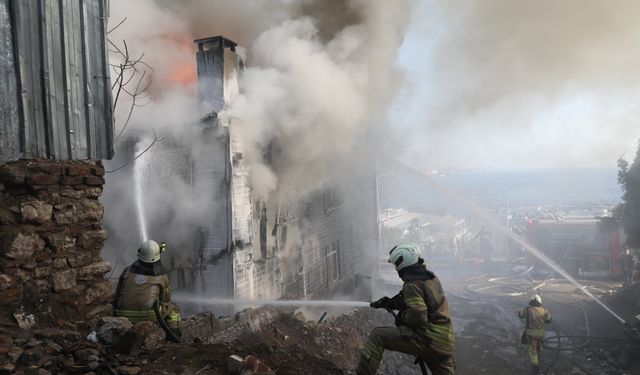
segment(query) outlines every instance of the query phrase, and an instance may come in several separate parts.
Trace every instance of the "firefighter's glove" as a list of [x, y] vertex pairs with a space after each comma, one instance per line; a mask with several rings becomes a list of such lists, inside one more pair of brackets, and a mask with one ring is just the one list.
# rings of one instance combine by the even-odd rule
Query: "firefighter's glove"
[[396, 295], [390, 299], [390, 301], [388, 305], [388, 308], [395, 310], [404, 311], [407, 307], [403, 297], [402, 291]]
[[389, 305], [391, 301], [391, 299], [389, 297], [385, 296], [376, 301], [370, 303], [370, 307], [378, 309], [381, 308], [388, 309], [390, 308]]

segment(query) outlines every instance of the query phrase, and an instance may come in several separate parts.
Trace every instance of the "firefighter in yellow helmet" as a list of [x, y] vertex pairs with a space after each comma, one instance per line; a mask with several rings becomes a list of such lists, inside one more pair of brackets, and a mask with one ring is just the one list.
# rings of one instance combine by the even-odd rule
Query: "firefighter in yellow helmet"
[[518, 312], [519, 319], [525, 319], [525, 330], [522, 336], [522, 344], [528, 344], [528, 355], [530, 360], [533, 375], [538, 375], [540, 366], [540, 355], [545, 333], [545, 325], [550, 323], [552, 319], [550, 313], [542, 305], [542, 300], [540, 295], [534, 294], [531, 299], [528, 306]]
[[164, 252], [165, 244], [160, 245], [151, 239], [143, 243], [138, 250], [137, 259], [131, 266], [125, 268], [120, 276], [116, 292], [114, 304], [116, 316], [126, 317], [133, 323], [143, 321], [158, 321], [167, 333], [169, 339], [178, 340], [180, 333], [179, 328], [180, 316], [178, 306], [171, 302], [171, 290], [167, 274], [160, 261], [160, 253]]
[[392, 298], [385, 297], [371, 303], [371, 307], [399, 311], [396, 316], [396, 327], [378, 327], [373, 330], [364, 348], [356, 371], [357, 375], [375, 375], [384, 351], [389, 350], [415, 355], [422, 368], [425, 363], [433, 375], [454, 374], [454, 364], [453, 355], [455, 340], [448, 303], [438, 277], [425, 267], [418, 244], [406, 243], [395, 247], [390, 251], [389, 262], [393, 264], [404, 283], [401, 292]]

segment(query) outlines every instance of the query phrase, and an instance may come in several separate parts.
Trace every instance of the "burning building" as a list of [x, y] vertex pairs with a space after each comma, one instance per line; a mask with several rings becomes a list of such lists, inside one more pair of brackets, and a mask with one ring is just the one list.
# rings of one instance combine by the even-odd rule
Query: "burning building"
[[[360, 163], [345, 177], [320, 181], [311, 192], [284, 198], [282, 193], [266, 197], [257, 193], [252, 185], [254, 171], [250, 159], [251, 153], [260, 152], [266, 154], [266, 160], [277, 161], [278, 145], [274, 144], [257, 151], [246, 139], [245, 127], [261, 125], [243, 123], [238, 119], [222, 115], [230, 102], [240, 91], [239, 79], [245, 64], [238, 53], [236, 43], [224, 37], [214, 37], [196, 40], [197, 54], [198, 91], [202, 121], [183, 125], [196, 135], [186, 141], [178, 136], [165, 139], [135, 162], [145, 164], [144, 185], [163, 186], [178, 200], [180, 194], [191, 194], [196, 206], [192, 215], [181, 213], [184, 222], [189, 221], [188, 234], [177, 241], [171, 233], [171, 222], [158, 217], [172, 216], [173, 212], [148, 215], [149, 232], [164, 235], [170, 248], [163, 261], [172, 270], [170, 275], [174, 289], [185, 293], [233, 300], [295, 298], [308, 299], [344, 290], [353, 291], [354, 284], [362, 284], [364, 293], [369, 289], [364, 281], [373, 271], [379, 246], [379, 231], [377, 217], [377, 183], [374, 160]], [[132, 143], [126, 152], [119, 150], [117, 156], [128, 159], [136, 152]], [[112, 248], [132, 247], [130, 242], [110, 239]], [[237, 306], [214, 307], [217, 314], [231, 314]], [[211, 309], [211, 306], [189, 305], [186, 310]], [[146, 203], [158, 206], [147, 197]], [[176, 190], [176, 184], [185, 185]], [[115, 260], [120, 266], [126, 263]]]
[[366, 261], [368, 252], [375, 254], [378, 247], [377, 196], [374, 162], [370, 164], [371, 169], [354, 172], [353, 182], [358, 188], [358, 201], [345, 202], [338, 187], [326, 185], [300, 201], [274, 202], [259, 198], [253, 194], [249, 176], [252, 172], [246, 156], [248, 146], [243, 136], [242, 127], [258, 125], [240, 123], [233, 119], [221, 120], [217, 116], [239, 89], [238, 77], [243, 68], [243, 61], [236, 52], [236, 43], [223, 37], [196, 40], [200, 101], [206, 115], [203, 133], [208, 145], [193, 160], [195, 190], [216, 195], [215, 207], [202, 230], [197, 247], [195, 286], [201, 295], [240, 299], [309, 298], [334, 291], [354, 281], [356, 275], [370, 275], [373, 263]]

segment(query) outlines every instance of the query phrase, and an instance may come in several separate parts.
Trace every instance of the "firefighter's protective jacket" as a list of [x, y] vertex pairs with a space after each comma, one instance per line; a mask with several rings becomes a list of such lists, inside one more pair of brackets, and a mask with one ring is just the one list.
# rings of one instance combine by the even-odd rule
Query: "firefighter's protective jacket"
[[[447, 298], [439, 280], [434, 274], [420, 265], [422, 269], [408, 270], [402, 277], [405, 282], [402, 291], [402, 295], [407, 308], [400, 312], [400, 319], [403, 324], [413, 329], [415, 333], [425, 338], [431, 348], [444, 355], [452, 355], [455, 347], [455, 340]], [[427, 279], [423, 276], [426, 271]]]
[[547, 309], [536, 303], [532, 303], [517, 313], [521, 319], [526, 319], [526, 329], [525, 331], [526, 335], [533, 337], [544, 337], [545, 331], [545, 324], [550, 323], [552, 319], [550, 314]]
[[160, 262], [150, 263], [146, 263], [138, 260], [129, 267], [125, 268], [120, 277], [116, 291], [115, 306], [115, 315], [129, 318], [131, 322], [144, 321], [155, 321], [156, 317], [153, 308], [155, 302], [158, 301], [161, 307], [169, 305], [171, 298], [171, 290], [169, 284], [169, 279]]

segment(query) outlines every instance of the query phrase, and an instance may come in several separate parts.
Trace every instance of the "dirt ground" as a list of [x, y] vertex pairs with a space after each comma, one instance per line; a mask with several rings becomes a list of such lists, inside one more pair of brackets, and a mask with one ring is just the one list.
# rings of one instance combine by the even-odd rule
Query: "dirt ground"
[[[320, 324], [311, 321], [303, 322], [290, 313], [283, 313], [273, 322], [257, 332], [245, 335], [229, 347], [221, 345], [197, 344], [164, 347], [161, 352], [147, 355], [148, 365], [143, 368], [144, 372], [152, 374], [185, 373], [225, 374], [225, 359], [232, 354], [257, 356], [279, 374], [343, 374], [354, 368], [367, 335], [377, 325], [392, 325], [393, 320], [386, 312], [369, 309], [357, 309], [347, 313], [333, 311], [334, 316]], [[529, 293], [519, 293], [539, 284], [500, 271], [489, 275], [474, 267], [463, 269], [443, 266], [440, 270], [435, 270], [440, 277], [449, 297], [457, 339], [456, 362], [456, 374], [512, 374], [529, 372], [526, 346], [518, 344], [523, 324], [517, 317], [517, 310], [527, 304]], [[553, 314], [553, 322], [548, 326], [547, 347], [543, 349], [541, 367], [546, 374], [640, 374], [640, 364], [633, 359], [638, 357], [638, 349], [629, 343], [623, 332], [623, 325], [596, 303], [576, 291], [574, 286], [562, 281], [548, 280], [541, 288], [544, 304]], [[386, 353], [379, 374], [421, 374], [411, 357], [395, 353]], [[616, 281], [584, 281], [592, 292], [605, 300], [610, 299], [611, 292], [620, 286]], [[394, 272], [383, 273], [375, 294], [392, 295], [399, 290], [400, 284]], [[305, 310], [306, 319], [317, 319], [323, 310]], [[580, 336], [554, 339], [553, 336]], [[562, 350], [556, 350], [558, 340]], [[592, 336], [589, 340], [581, 336]]]
[[[554, 321], [548, 326], [546, 346], [543, 350], [541, 367], [546, 374], [640, 374], [640, 350], [625, 337], [623, 325], [594, 301], [576, 291], [576, 287], [563, 281], [550, 279], [533, 281], [511, 274], [508, 267], [499, 268], [490, 275], [475, 266], [434, 265], [432, 268], [441, 279], [449, 299], [457, 341], [455, 357], [457, 374], [506, 374], [529, 373], [526, 347], [518, 343], [524, 324], [517, 318], [517, 310], [525, 306], [534, 287], [538, 287], [543, 297], [543, 303], [551, 312]], [[42, 375], [63, 373], [94, 374], [191, 374], [228, 375], [227, 360], [232, 355], [257, 357], [280, 375], [319, 375], [348, 374], [355, 366], [368, 334], [376, 326], [391, 326], [394, 319], [384, 311], [367, 308], [332, 310], [316, 308], [281, 312], [270, 322], [224, 345], [199, 342], [175, 344], [165, 343], [155, 350], [127, 355], [114, 354], [107, 348], [85, 341], [86, 333], [82, 328], [67, 327], [55, 335], [43, 331], [32, 336], [24, 332], [15, 335], [9, 328], [5, 328], [6, 339], [13, 335], [14, 346], [23, 345], [14, 360], [16, 374], [36, 373]], [[637, 313], [636, 296], [640, 296], [640, 286], [634, 290], [627, 288], [616, 294], [621, 285], [617, 281], [583, 280], [589, 290], [607, 303], [626, 319]], [[408, 375], [421, 374], [410, 356], [387, 352], [384, 357], [379, 374]], [[374, 291], [374, 297], [396, 294], [402, 285], [394, 271], [383, 267]], [[96, 356], [84, 361], [78, 350], [88, 350]], [[44, 372], [32, 372], [43, 363], [48, 370]], [[321, 324], [316, 321], [325, 312], [329, 313]], [[18, 350], [7, 345], [8, 356]], [[14, 373], [10, 371], [0, 369], [0, 373]], [[0, 366], [3, 355], [0, 349]]]

